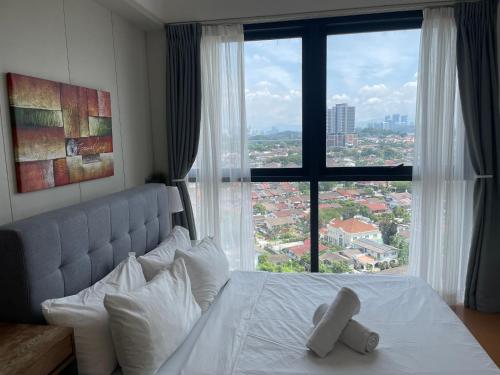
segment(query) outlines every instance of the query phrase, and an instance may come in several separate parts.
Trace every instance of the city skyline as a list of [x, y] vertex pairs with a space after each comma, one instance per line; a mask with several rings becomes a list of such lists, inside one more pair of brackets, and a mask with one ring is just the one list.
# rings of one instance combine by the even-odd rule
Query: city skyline
[[[354, 130], [359, 130], [367, 128], [371, 128], [389, 130], [393, 129], [394, 125], [402, 127], [414, 126], [414, 121], [410, 121], [408, 114], [395, 113], [387, 114], [378, 119], [373, 119], [372, 121], [368, 122], [362, 127], [356, 126], [355, 117], [354, 113]], [[275, 126], [263, 130], [254, 129], [247, 125], [247, 128], [249, 136], [272, 134], [276, 134], [284, 131], [301, 132], [301, 130], [293, 129], [282, 129]], [[349, 103], [340, 103], [326, 109], [326, 124], [327, 134], [336, 133], [336, 132], [332, 130], [332, 126], [330, 122], [332, 117], [334, 117], [332, 109], [336, 106], [341, 105], [345, 105], [349, 107], [353, 107], [355, 113], [355, 106], [349, 106]], [[399, 116], [399, 121], [394, 121], [394, 116]], [[391, 121], [387, 121], [389, 117]], [[390, 126], [387, 126], [388, 122]]]
[[[414, 121], [420, 30], [401, 30], [394, 31], [328, 36], [327, 89], [327, 109], [333, 105], [347, 102], [357, 107], [356, 128], [365, 128], [369, 122], [382, 120], [386, 114], [399, 113], [407, 115], [410, 123]], [[302, 112], [302, 47], [300, 38], [245, 42], [245, 85], [247, 113], [247, 126], [254, 132], [263, 132], [274, 127], [280, 131], [300, 131]]]

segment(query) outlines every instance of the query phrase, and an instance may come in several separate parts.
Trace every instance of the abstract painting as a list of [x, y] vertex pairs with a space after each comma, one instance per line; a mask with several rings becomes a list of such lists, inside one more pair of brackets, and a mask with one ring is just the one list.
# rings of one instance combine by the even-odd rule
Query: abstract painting
[[18, 192], [23, 193], [112, 176], [114, 171], [111, 106], [111, 98], [109, 92], [82, 87], [11, 73], [7, 73], [7, 80]]

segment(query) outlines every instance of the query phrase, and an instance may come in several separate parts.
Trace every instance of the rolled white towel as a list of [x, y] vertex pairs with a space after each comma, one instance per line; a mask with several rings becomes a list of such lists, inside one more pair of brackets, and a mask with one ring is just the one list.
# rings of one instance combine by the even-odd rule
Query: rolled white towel
[[[379, 334], [370, 330], [352, 318], [347, 324], [340, 336], [339, 340], [352, 349], [360, 353], [364, 354], [372, 352], [377, 346], [379, 342]], [[313, 324], [316, 326], [324, 315], [328, 308], [328, 304], [324, 303], [319, 306], [316, 310], [313, 317]]]
[[322, 303], [324, 304], [319, 305], [315, 311], [313, 317], [313, 322], [314, 326], [316, 326], [324, 315], [328, 309], [329, 305], [326, 303]]
[[360, 311], [360, 302], [356, 292], [343, 286], [338, 293], [335, 299], [325, 312], [312, 332], [306, 345], [310, 349], [320, 357], [325, 357], [333, 348], [350, 319]]

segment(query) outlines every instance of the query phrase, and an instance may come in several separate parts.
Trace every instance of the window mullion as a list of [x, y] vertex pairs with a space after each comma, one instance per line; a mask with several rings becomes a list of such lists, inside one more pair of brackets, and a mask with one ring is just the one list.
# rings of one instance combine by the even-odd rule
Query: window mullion
[[313, 24], [308, 27], [303, 39], [303, 139], [303, 150], [304, 170], [310, 183], [310, 229], [311, 247], [310, 251], [311, 257], [311, 272], [319, 272], [319, 253], [318, 248], [319, 240], [318, 235], [319, 231], [318, 212], [318, 180], [321, 167], [326, 161], [325, 143], [324, 141], [326, 133], [325, 127], [326, 109], [324, 105], [326, 101], [326, 35], [323, 31], [323, 26], [319, 24]]

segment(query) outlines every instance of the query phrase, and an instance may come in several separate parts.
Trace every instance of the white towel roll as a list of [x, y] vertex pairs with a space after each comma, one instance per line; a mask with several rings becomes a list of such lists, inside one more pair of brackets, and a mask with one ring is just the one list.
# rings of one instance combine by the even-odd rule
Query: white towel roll
[[[340, 336], [339, 340], [352, 349], [360, 353], [364, 354], [372, 352], [377, 346], [379, 342], [379, 334], [370, 330], [352, 318], [348, 323]], [[313, 317], [313, 324], [316, 326], [328, 309], [328, 304], [324, 303], [319, 306], [316, 310]]]
[[310, 335], [306, 346], [320, 357], [325, 357], [333, 348], [350, 319], [360, 311], [360, 302], [356, 293], [347, 287], [341, 288], [332, 304], [328, 308]]
[[327, 310], [329, 306], [327, 303], [322, 303], [324, 304], [319, 305], [315, 311], [313, 317], [313, 322], [314, 326], [316, 326], [324, 315]]

